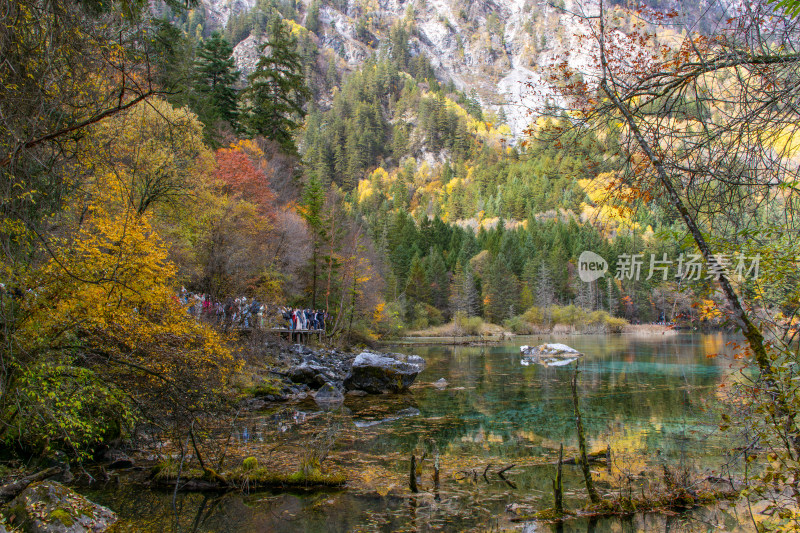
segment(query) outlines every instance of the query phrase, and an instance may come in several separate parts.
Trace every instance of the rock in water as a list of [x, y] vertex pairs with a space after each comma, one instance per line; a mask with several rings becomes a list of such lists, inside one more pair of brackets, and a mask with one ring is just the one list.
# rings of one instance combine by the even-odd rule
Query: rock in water
[[424, 369], [425, 363], [424, 359], [416, 355], [392, 354], [380, 354], [365, 351], [359, 354], [353, 362], [351, 370], [344, 382], [344, 387], [348, 390], [358, 389], [374, 394], [390, 392], [394, 393], [404, 391], [412, 384], [419, 373]]
[[344, 394], [337, 388], [330, 383], [326, 383], [315, 394], [314, 398], [317, 403], [324, 404], [330, 404], [342, 402], [344, 399]]
[[45, 533], [97, 533], [105, 531], [117, 520], [115, 513], [105, 507], [93, 503], [77, 493], [57, 482], [47, 481], [31, 485], [21, 493], [9, 504], [7, 514], [14, 517], [13, 524], [26, 532]]
[[564, 366], [574, 361], [584, 355], [572, 348], [564, 344], [556, 343], [552, 343], [532, 347], [525, 345], [520, 347], [520, 351], [525, 359], [547, 366]]
[[434, 387], [435, 387], [441, 390], [441, 389], [445, 389], [448, 385], [448, 381], [444, 378], [442, 378], [433, 383]]

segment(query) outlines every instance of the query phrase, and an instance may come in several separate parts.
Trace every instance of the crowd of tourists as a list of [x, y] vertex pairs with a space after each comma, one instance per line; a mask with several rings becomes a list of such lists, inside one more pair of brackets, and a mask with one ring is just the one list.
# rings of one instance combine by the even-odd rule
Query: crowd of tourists
[[279, 310], [289, 330], [324, 330], [326, 321], [328, 317], [327, 312], [317, 309], [297, 309], [290, 307], [283, 307]]
[[220, 300], [214, 298], [207, 294], [194, 293], [182, 288], [179, 296], [180, 302], [186, 305], [188, 313], [197, 319], [203, 319], [225, 326], [235, 326], [247, 328], [255, 327], [260, 328], [285, 328], [291, 330], [325, 330], [325, 326], [329, 316], [326, 311], [315, 309], [304, 309], [272, 305], [244, 296], [234, 298], [230, 297]]

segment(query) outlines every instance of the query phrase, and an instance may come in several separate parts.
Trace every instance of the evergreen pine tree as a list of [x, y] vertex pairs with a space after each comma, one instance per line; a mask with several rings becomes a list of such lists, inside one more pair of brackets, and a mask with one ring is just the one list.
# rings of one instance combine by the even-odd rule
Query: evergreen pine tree
[[478, 289], [477, 289], [473, 272], [471, 268], [467, 266], [464, 273], [463, 291], [464, 297], [464, 308], [468, 316], [477, 316], [480, 311], [480, 297]]
[[616, 281], [609, 274], [606, 278], [606, 291], [607, 307], [609, 314], [616, 317], [619, 310], [619, 290]]
[[235, 70], [235, 63], [232, 56], [233, 50], [231, 46], [219, 32], [214, 32], [209, 39], [202, 44], [197, 52], [197, 59], [195, 63], [195, 79], [194, 88], [200, 100], [195, 107], [199, 117], [207, 127], [212, 126], [219, 119], [235, 126], [237, 117], [237, 94], [234, 86], [240, 73]]
[[194, 57], [196, 48], [183, 31], [166, 19], [153, 19], [154, 29], [150, 36], [149, 45], [153, 53], [155, 70], [155, 79], [159, 86], [169, 93], [167, 100], [176, 107], [184, 107], [191, 104], [193, 78], [195, 71]]
[[308, 267], [310, 272], [311, 282], [310, 290], [312, 307], [316, 307], [316, 299], [320, 274], [322, 248], [326, 235], [323, 218], [323, 210], [325, 199], [325, 192], [317, 178], [312, 177], [303, 189], [301, 214], [311, 230], [312, 236], [312, 253]]
[[487, 319], [495, 323], [500, 323], [518, 312], [519, 303], [518, 280], [508, 266], [504, 256], [501, 252], [493, 262], [486, 280], [485, 297], [486, 304], [485, 313]]
[[320, 28], [319, 16], [320, 8], [320, 0], [315, 0], [310, 4], [305, 21], [305, 25], [308, 30], [313, 33], [317, 33]]
[[440, 250], [438, 249], [432, 249], [426, 260], [426, 274], [430, 289], [430, 303], [435, 307], [446, 314], [448, 303], [448, 277], [444, 259]]
[[300, 55], [295, 50], [295, 40], [279, 17], [274, 17], [269, 24], [269, 39], [262, 49], [263, 54], [258, 63], [254, 72], [248, 77], [249, 86], [243, 93], [244, 103], [242, 121], [250, 134], [263, 136], [278, 143], [286, 153], [296, 153], [296, 147], [292, 137], [293, 133], [300, 125], [305, 115], [304, 105], [311, 96], [311, 92], [305, 83]]
[[407, 298], [412, 304], [419, 303], [428, 303], [430, 296], [430, 292], [427, 278], [424, 267], [419, 255], [415, 255], [411, 263], [408, 276], [405, 293]]
[[539, 267], [537, 279], [537, 287], [535, 300], [537, 306], [545, 309], [550, 307], [553, 303], [555, 295], [550, 270], [545, 261], [542, 261]]
[[464, 288], [465, 274], [462, 265], [457, 263], [455, 268], [450, 286], [449, 301], [450, 310], [454, 315], [458, 313], [466, 313], [466, 307], [464, 295]]
[[528, 282], [523, 282], [520, 294], [520, 307], [519, 311], [524, 312], [534, 305], [534, 297]]

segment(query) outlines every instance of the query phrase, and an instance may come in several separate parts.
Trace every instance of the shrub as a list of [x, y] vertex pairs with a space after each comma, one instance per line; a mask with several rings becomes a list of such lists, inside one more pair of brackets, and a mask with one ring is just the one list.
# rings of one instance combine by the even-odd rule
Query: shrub
[[521, 315], [507, 319], [504, 323], [505, 328], [510, 330], [515, 333], [521, 335], [527, 335], [535, 333], [535, 329], [534, 324], [525, 320]]
[[537, 325], [543, 325], [548, 322], [549, 322], [543, 309], [538, 307], [531, 307], [521, 316], [526, 322]]
[[422, 303], [416, 303], [413, 308], [414, 318], [411, 325], [412, 329], [424, 329], [430, 326], [437, 326], [443, 323], [443, 317], [441, 312], [436, 308], [428, 304]]
[[563, 306], [556, 305], [545, 309], [537, 307], [531, 307], [522, 315], [506, 321], [506, 326], [518, 333], [533, 332], [533, 328], [525, 325], [546, 325], [561, 326], [557, 329], [563, 330], [565, 326], [574, 328], [580, 331], [590, 331], [620, 333], [628, 323], [625, 319], [614, 317], [604, 310], [590, 311], [573, 305]]
[[479, 335], [483, 324], [483, 320], [479, 317], [470, 317], [462, 312], [457, 312], [454, 318], [454, 321], [461, 334], [468, 335]]
[[402, 305], [399, 301], [395, 301], [388, 303], [381, 303], [374, 309], [372, 325], [377, 334], [382, 337], [393, 337], [402, 335], [404, 331], [404, 324], [402, 319], [403, 311]]
[[257, 458], [253, 457], [248, 457], [244, 459], [242, 467], [244, 471], [252, 471], [258, 469], [258, 462]]

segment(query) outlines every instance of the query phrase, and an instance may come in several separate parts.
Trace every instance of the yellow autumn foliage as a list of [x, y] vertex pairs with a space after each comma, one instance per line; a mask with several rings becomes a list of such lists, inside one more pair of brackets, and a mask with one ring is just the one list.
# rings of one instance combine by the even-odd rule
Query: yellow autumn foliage
[[577, 182], [587, 195], [589, 202], [582, 203], [582, 213], [585, 218], [601, 226], [606, 236], [615, 230], [624, 228], [631, 229], [638, 227], [637, 223], [633, 220], [633, 208], [632, 201], [637, 197], [630, 187], [621, 184], [614, 173], [609, 172], [600, 174], [592, 179], [581, 179]]
[[[141, 417], [166, 423], [186, 422], [203, 410], [219, 404], [229, 378], [240, 367], [218, 332], [191, 317], [176, 296], [176, 266], [168, 260], [168, 248], [151, 226], [149, 214], [140, 215], [131, 207], [120, 209], [111, 201], [120, 190], [110, 187], [82, 211], [73, 232], [52, 243], [50, 259], [26, 273], [21, 285], [28, 288], [19, 305], [19, 320], [14, 336], [18, 356], [14, 363], [15, 386], [9, 389], [17, 408], [13, 421], [19, 425], [5, 435], [45, 448], [54, 440], [78, 452], [109, 433], [109, 429]], [[33, 419], [39, 420], [38, 426], [28, 423]]]
[[[158, 205], [180, 206], [182, 200], [191, 194], [192, 189], [203, 183], [214, 164], [212, 152], [203, 144], [203, 128], [196, 116], [186, 108], [178, 109], [163, 100], [153, 98], [97, 125], [91, 132], [91, 144], [95, 147], [94, 151], [85, 161], [90, 178], [85, 190], [91, 195], [106, 191], [108, 187], [119, 188], [115, 199], [105, 195], [103, 200], [128, 203], [140, 214]], [[253, 150], [258, 147], [246, 146]]]

